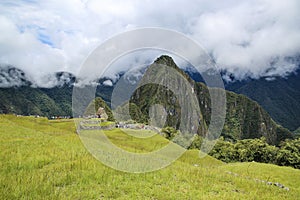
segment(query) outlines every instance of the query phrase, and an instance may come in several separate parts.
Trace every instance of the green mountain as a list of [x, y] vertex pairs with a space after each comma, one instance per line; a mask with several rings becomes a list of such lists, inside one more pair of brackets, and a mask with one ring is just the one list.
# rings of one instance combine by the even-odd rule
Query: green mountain
[[[54, 116], [61, 116], [72, 117], [72, 101], [73, 83], [75, 82], [75, 78], [72, 74], [64, 72], [59, 72], [54, 75], [58, 84], [56, 86], [49, 88], [40, 88], [33, 85], [22, 71], [11, 66], [10, 66], [0, 68], [0, 85], [6, 87], [0, 87], [0, 113], [6, 114], [11, 113], [22, 115], [38, 115], [50, 118]], [[102, 85], [97, 88], [97, 92], [96, 96], [100, 97], [109, 103], [112, 87]]]
[[48, 117], [62, 115], [62, 116], [71, 115], [70, 104], [66, 104], [60, 103], [64, 100], [57, 100], [46, 94], [46, 92], [41, 89], [37, 88], [33, 88], [29, 86], [20, 86], [22, 87], [4, 88], [0, 88], [0, 96], [1, 100], [0, 105], [0, 113], [13, 113], [23, 115], [39, 115]]
[[297, 129], [300, 125], [300, 68], [298, 71], [285, 78], [277, 77], [271, 80], [267, 78], [262, 78], [255, 80], [251, 80], [239, 82], [239, 81], [229, 84], [228, 84], [226, 88], [239, 94], [243, 94], [256, 101], [270, 114], [275, 121], [292, 131]]
[[[277, 144], [286, 138], [292, 138], [293, 135], [286, 129], [275, 123], [269, 115], [259, 104], [243, 95], [236, 94], [232, 92], [226, 92], [227, 100], [226, 110], [227, 110], [225, 125], [223, 129], [222, 134], [226, 139], [233, 140], [251, 138], [259, 138], [263, 136], [266, 137], [268, 143], [273, 144]], [[130, 99], [131, 106], [133, 104], [137, 106], [143, 115], [144, 116], [133, 116], [135, 120], [142, 122], [149, 122], [149, 110], [153, 104], [162, 104], [167, 113], [166, 121], [166, 125], [171, 127], [178, 128], [180, 124], [182, 110], [181, 109], [178, 100], [171, 91], [158, 84], [147, 84], [138, 88]], [[148, 71], [152, 67], [160, 67], [156, 64], [166, 65], [171, 67], [183, 75], [188, 81], [192, 87], [197, 97], [202, 114], [200, 118], [200, 124], [203, 124], [197, 132], [201, 135], [205, 134], [210, 121], [211, 109], [211, 103], [208, 88], [202, 83], [193, 81], [190, 77], [177, 67], [172, 58], [167, 56], [162, 56], [157, 59], [153, 65], [149, 66]], [[183, 85], [180, 81], [174, 79], [177, 85]], [[157, 78], [163, 77], [163, 74], [156, 74]]]

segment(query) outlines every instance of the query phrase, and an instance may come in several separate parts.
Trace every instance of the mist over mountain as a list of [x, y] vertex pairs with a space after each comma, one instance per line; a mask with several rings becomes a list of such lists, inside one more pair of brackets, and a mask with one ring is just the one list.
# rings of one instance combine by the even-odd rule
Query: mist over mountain
[[75, 78], [72, 74], [64, 72], [59, 72], [52, 75], [46, 77], [50, 84], [54, 84], [57, 86], [50, 88], [52, 89], [38, 87], [30, 81], [30, 78], [26, 76], [25, 72], [21, 71], [21, 70], [11, 66], [7, 66], [0, 69], [0, 87], [1, 85], [0, 92], [1, 101], [0, 104], [0, 113], [12, 113], [26, 115], [38, 115], [50, 117], [59, 115], [64, 116], [71, 116], [71, 105], [70, 105], [72, 93], [72, 89]]
[[[248, 77], [248, 78], [241, 80], [236, 80], [233, 74], [229, 74], [226, 72], [221, 72], [226, 90], [232, 91], [236, 93], [244, 95], [259, 103], [271, 116], [276, 122], [289, 129], [293, 131], [300, 127], [300, 65], [297, 61], [298, 67], [295, 72], [293, 72], [282, 77], [280, 76], [267, 76], [256, 79]], [[193, 79], [198, 82], [204, 82], [201, 76], [201, 74], [194, 70], [184, 70]], [[296, 58], [299, 62], [299, 57]]]
[[[243, 94], [255, 101], [256, 101], [267, 111], [276, 122], [292, 131], [300, 127], [300, 109], [299, 105], [300, 99], [300, 66], [296, 71], [284, 77], [278, 76], [268, 76], [257, 79], [248, 78], [244, 80], [236, 80], [233, 74], [231, 76], [226, 72], [221, 72], [222, 77], [224, 78], [225, 88], [236, 93]], [[36, 88], [47, 94], [52, 99], [53, 99], [60, 104], [65, 104], [63, 108], [64, 112], [57, 112], [59, 109], [48, 109], [51, 110], [57, 110], [51, 114], [71, 115], [70, 106], [72, 91], [72, 87], [76, 80], [75, 76], [67, 72], [60, 72], [54, 73], [45, 77], [46, 83], [44, 87], [40, 87], [33, 83], [26, 73], [21, 70], [9, 65], [2, 65], [0, 68], [0, 87], [2, 88], [2, 96], [9, 93], [14, 93], [18, 94], [18, 87], [22, 87], [31, 90], [31, 88]], [[110, 100], [114, 85], [125, 73], [121, 72], [113, 76], [113, 78], [105, 77], [98, 80], [98, 87], [96, 95], [102, 98], [110, 105]], [[194, 68], [192, 66], [185, 63], [184, 70], [192, 79], [198, 82], [204, 82], [200, 73]], [[136, 77], [141, 77], [144, 72], [145, 72], [147, 65], [142, 65], [143, 67], [133, 69], [127, 72], [127, 76]], [[4, 103], [7, 105], [3, 106], [2, 112], [6, 112], [11, 109], [5, 108], [11, 103]], [[43, 112], [36, 112], [43, 116]], [[299, 57], [294, 59], [299, 61]], [[4, 95], [3, 91], [6, 90]], [[230, 78], [228, 83], [228, 77]], [[25, 113], [30, 114], [27, 111]]]
[[25, 85], [31, 85], [31, 83], [25, 75], [25, 74], [23, 71], [12, 66], [6, 65], [1, 66], [0, 64], [0, 87], [2, 88], [17, 87]]
[[[12, 66], [0, 67], [0, 113], [11, 113], [25, 115], [38, 115], [50, 118], [54, 116], [63, 116], [72, 117], [72, 94], [74, 85], [76, 82], [76, 78], [73, 74], [66, 72], [59, 72], [46, 76], [45, 79], [50, 84], [45, 84], [44, 87], [40, 87], [32, 82], [25, 72]], [[98, 81], [99, 86], [96, 95], [102, 98], [109, 103], [112, 90], [112, 87], [106, 82], [111, 80], [107, 78], [103, 78]]]
[[[297, 64], [291, 58], [297, 56], [300, 51], [300, 39], [299, 12], [300, 2], [296, 0], [262, 0], [228, 1], [224, 2], [207, 0], [191, 0], [188, 4], [183, 0], [161, 0], [159, 6], [155, 5], [150, 1], [143, 2], [130, 0], [105, 2], [96, 0], [82, 1], [53, 1], [49, 2], [37, 1], [16, 1], [2, 0], [0, 4], [0, 24], [1, 28], [0, 39], [0, 63], [6, 65], [12, 65], [24, 71], [33, 83], [40, 87], [50, 87], [50, 83], [45, 76], [61, 71], [77, 74], [86, 57], [98, 46], [112, 36], [122, 32], [145, 27], [155, 27], [174, 30], [184, 34], [199, 43], [216, 62], [219, 69], [235, 75], [237, 80], [242, 80], [248, 77], [257, 79], [266, 76], [285, 76], [296, 70]], [[135, 64], [140, 59], [139, 63], [144, 63], [149, 58], [153, 60], [156, 56], [149, 54], [141, 60], [142, 56], [133, 56], [127, 63]], [[113, 74], [120, 72], [125, 65], [117, 67]], [[167, 37], [159, 39], [165, 43], [169, 41]]]
[[[56, 81], [58, 85], [51, 88], [40, 88], [30, 84], [4, 88], [0, 88], [0, 94], [1, 98], [0, 107], [0, 113], [12, 113], [26, 115], [37, 115], [46, 116], [50, 118], [54, 116], [72, 116], [72, 95], [74, 84], [76, 84], [75, 77], [68, 73], [59, 72], [55, 74]], [[276, 144], [285, 138], [293, 137], [289, 131], [278, 125], [273, 121], [266, 111], [255, 102], [242, 95], [238, 95], [231, 92], [227, 92], [227, 112], [225, 125], [222, 132], [223, 136], [231, 140], [250, 138], [258, 138], [262, 136], [266, 137], [268, 142], [272, 144]], [[133, 119], [144, 123], [148, 123], [149, 111], [149, 106], [155, 102], [164, 106], [168, 114], [166, 125], [178, 128], [180, 116], [180, 106], [173, 102], [172, 94], [162, 88], [158, 88], [154, 85], [147, 85], [136, 90], [131, 98], [130, 110], [133, 112]], [[199, 130], [199, 134], [205, 135], [205, 128], [209, 125], [211, 108], [210, 101], [210, 96], [207, 87], [201, 82], [196, 82], [191, 78], [175, 64], [171, 57], [167, 56], [161, 56], [154, 62], [170, 66], [176, 70], [185, 77], [193, 87], [198, 99], [202, 114], [201, 122], [202, 128]], [[95, 96], [100, 97], [110, 106], [112, 95], [114, 88], [114, 82], [108, 78], [102, 78], [98, 80], [98, 84]], [[132, 81], [137, 81], [140, 79], [133, 73], [120, 76], [135, 85]], [[21, 77], [25, 77], [26, 74], [16, 70]], [[30, 83], [25, 78], [23, 83]]]
[[67, 85], [71, 85], [75, 83], [76, 78], [73, 74], [66, 72], [57, 72], [46, 75], [43, 78], [45, 83], [41, 85], [37, 85], [31, 77], [29, 76], [23, 71], [22, 70], [10, 65], [1, 65], [0, 68], [0, 88], [6, 88], [15, 87], [26, 86], [35, 87], [46, 88], [57, 87], [61, 87], [67, 84]]

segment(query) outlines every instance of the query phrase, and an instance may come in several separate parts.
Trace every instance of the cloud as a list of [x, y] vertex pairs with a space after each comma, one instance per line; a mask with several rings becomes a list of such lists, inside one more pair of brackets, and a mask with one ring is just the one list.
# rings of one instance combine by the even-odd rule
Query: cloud
[[103, 83], [103, 85], [108, 86], [113, 86], [113, 82], [110, 80], [105, 80]]
[[297, 63], [290, 63], [287, 58], [299, 55], [300, 49], [300, 27], [298, 21], [300, 20], [298, 9], [300, 5], [298, 1], [255, 1], [256, 3], [246, 1], [234, 7], [209, 13], [205, 13], [196, 19], [191, 29], [194, 36], [206, 46], [216, 60], [219, 66], [240, 78], [243, 78], [248, 75], [255, 77], [267, 75], [285, 75], [293, 70], [297, 67]]
[[21, 33], [17, 28], [11, 21], [4, 17], [0, 17], [0, 26], [4, 30], [0, 35], [0, 60], [1, 64], [12, 65], [21, 69], [26, 73], [39, 84], [39, 79], [34, 78], [43, 76], [48, 73], [59, 70], [64, 64], [63, 61], [62, 50], [57, 49], [52, 47], [47, 44], [40, 42], [33, 34], [25, 32]]
[[9, 66], [0, 66], [0, 86], [4, 88], [17, 86], [16, 87], [22, 86], [28, 84], [28, 82], [26, 82], [27, 79], [22, 71], [15, 68], [13, 68]]
[[[51, 82], [43, 77], [58, 71], [65, 71], [75, 74], [79, 72], [81, 65], [92, 50], [112, 36], [127, 30], [139, 27], [149, 27], [153, 26], [172, 29], [186, 34], [201, 44], [216, 61], [220, 69], [225, 70], [240, 80], [248, 76], [256, 78], [263, 76], [287, 75], [297, 68], [297, 63], [291, 57], [299, 55], [300, 49], [300, 2], [296, 0], [266, 0], [242, 1], [230, 0], [226, 1], [208, 0], [163, 0], [156, 3], [152, 1], [126, 0], [101, 1], [95, 0], [69, 0], [61, 1], [57, 0], [47, 1], [1, 0], [0, 5], [0, 64], [9, 64], [17, 67], [24, 71], [38, 85], [46, 85]], [[108, 74], [113, 77], [116, 72], [124, 70], [133, 65], [146, 63], [150, 60], [153, 61], [158, 54], [142, 52], [133, 56], [129, 56], [126, 62], [114, 67]]]

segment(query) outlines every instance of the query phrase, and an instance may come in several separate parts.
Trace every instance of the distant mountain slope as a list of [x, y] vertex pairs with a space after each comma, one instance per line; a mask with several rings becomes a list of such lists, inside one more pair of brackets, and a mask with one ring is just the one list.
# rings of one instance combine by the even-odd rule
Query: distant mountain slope
[[[47, 88], [41, 88], [35, 87], [23, 71], [11, 66], [1, 66], [0, 69], [0, 113], [13, 113], [23, 115], [38, 115], [45, 116], [49, 118], [53, 116], [72, 116], [72, 99], [73, 85], [76, 79], [74, 75], [66, 72], [57, 72], [52, 76], [57, 84], [55, 87]], [[97, 93], [96, 95], [108, 102], [113, 88], [102, 84], [97, 89]], [[100, 83], [107, 79], [100, 79]]]
[[11, 66], [0, 67], [0, 85], [2, 86], [0, 89], [0, 113], [12, 113], [24, 115], [38, 115], [50, 117], [55, 116], [72, 116], [71, 107], [72, 85], [76, 79], [72, 74], [64, 72], [59, 72], [53, 75], [57, 86], [50, 88], [39, 88], [35, 87], [29, 79], [24, 72]]
[[0, 106], [0, 113], [12, 113], [26, 115], [40, 115], [49, 117], [52, 115], [65, 115], [56, 103], [55, 101], [48, 96], [41, 90], [36, 88], [32, 88], [28, 86], [23, 86], [15, 88], [0, 88], [0, 99], [1, 97]]
[[300, 127], [300, 68], [296, 73], [292, 74], [286, 78], [277, 77], [276, 79], [272, 80], [266, 80], [266, 78], [262, 78], [257, 80], [251, 80], [240, 82], [235, 82], [227, 85], [226, 89], [233, 91], [240, 94], [243, 94], [256, 101], [265, 109], [268, 111], [274, 120], [283, 126], [293, 131]]

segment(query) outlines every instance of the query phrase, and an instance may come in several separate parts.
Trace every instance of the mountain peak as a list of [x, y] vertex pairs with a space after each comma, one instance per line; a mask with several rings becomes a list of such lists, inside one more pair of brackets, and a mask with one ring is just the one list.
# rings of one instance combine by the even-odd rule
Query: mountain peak
[[154, 62], [156, 64], [160, 64], [169, 66], [174, 68], [178, 68], [178, 67], [174, 61], [173, 58], [167, 55], [161, 55], [161, 56], [157, 58]]
[[159, 65], [164, 65], [170, 67], [174, 69], [185, 78], [190, 82], [192, 82], [192, 80], [187, 73], [178, 67], [178, 66], [173, 59], [173, 58], [167, 55], [162, 55], [156, 59], [152, 65], [154, 64]]

